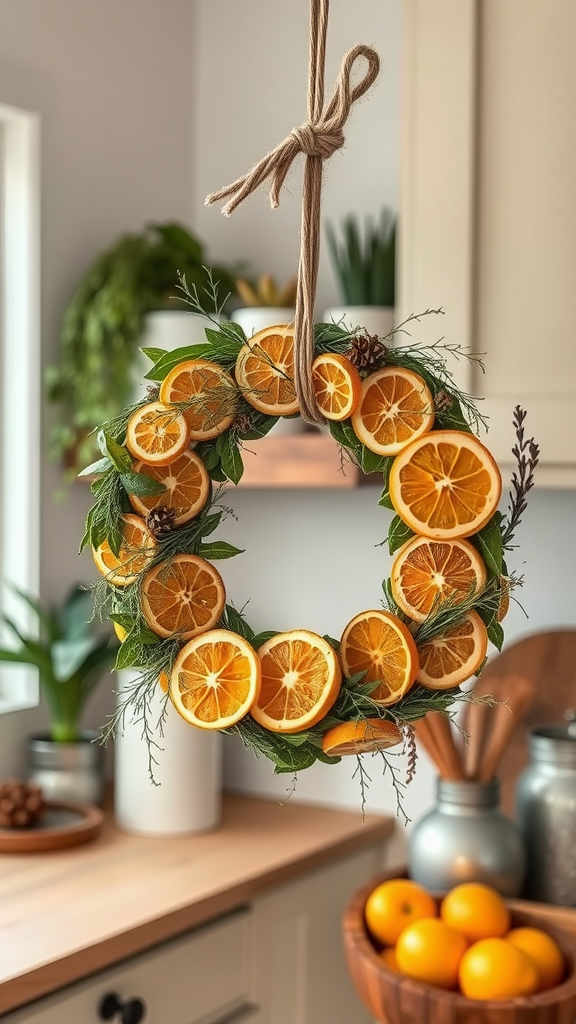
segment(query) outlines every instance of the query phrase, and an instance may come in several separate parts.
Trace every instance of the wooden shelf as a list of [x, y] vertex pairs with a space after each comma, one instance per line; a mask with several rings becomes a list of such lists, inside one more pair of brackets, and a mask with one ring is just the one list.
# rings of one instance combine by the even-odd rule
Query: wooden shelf
[[239, 486], [255, 488], [322, 488], [349, 489], [357, 486], [362, 473], [346, 459], [342, 459], [339, 447], [331, 436], [315, 431], [276, 435], [272, 434], [260, 439], [251, 447], [251, 442], [246, 442], [242, 454], [245, 470]]

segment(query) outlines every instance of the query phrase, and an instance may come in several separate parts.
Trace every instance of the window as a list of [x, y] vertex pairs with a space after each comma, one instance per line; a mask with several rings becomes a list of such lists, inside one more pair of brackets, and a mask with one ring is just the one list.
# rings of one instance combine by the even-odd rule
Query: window
[[[27, 592], [37, 593], [39, 572], [40, 428], [41, 388], [40, 384], [39, 201], [39, 120], [37, 114], [0, 104], [0, 607], [23, 628], [31, 629], [31, 618], [6, 584], [10, 583]], [[0, 712], [33, 706], [38, 703], [38, 685], [35, 671], [0, 663]]]

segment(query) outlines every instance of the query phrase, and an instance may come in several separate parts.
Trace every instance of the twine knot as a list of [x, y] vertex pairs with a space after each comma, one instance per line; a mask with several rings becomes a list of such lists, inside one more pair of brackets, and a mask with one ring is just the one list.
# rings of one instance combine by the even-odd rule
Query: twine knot
[[342, 130], [329, 128], [322, 123], [316, 126], [309, 122], [306, 122], [300, 126], [293, 129], [290, 135], [296, 140], [299, 150], [309, 157], [317, 157], [323, 159], [327, 159], [332, 156], [335, 151], [343, 147], [345, 138]]
[[[313, 424], [325, 422], [317, 409], [311, 373], [314, 354], [313, 318], [319, 255], [322, 162], [345, 144], [343, 129], [353, 103], [369, 89], [379, 73], [380, 62], [377, 54], [371, 47], [358, 44], [346, 53], [329, 103], [324, 110], [324, 64], [329, 0], [311, 0], [310, 51], [308, 90], [308, 120], [291, 131], [288, 136], [241, 177], [226, 187], [206, 197], [206, 206], [221, 200], [228, 200], [221, 212], [227, 216], [267, 179], [271, 178], [270, 203], [273, 209], [278, 206], [281, 188], [296, 156], [301, 152], [306, 156], [303, 189], [301, 242], [294, 326], [295, 384], [302, 418]], [[358, 57], [365, 58], [367, 68], [362, 78], [352, 87], [353, 66]]]

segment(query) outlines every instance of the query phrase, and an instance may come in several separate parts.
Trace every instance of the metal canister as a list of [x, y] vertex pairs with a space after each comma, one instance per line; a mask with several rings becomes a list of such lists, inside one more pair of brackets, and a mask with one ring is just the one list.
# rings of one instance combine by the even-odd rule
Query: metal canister
[[529, 736], [530, 763], [518, 780], [516, 791], [516, 818], [522, 834], [527, 856], [527, 870], [524, 894], [527, 898], [563, 906], [576, 906], [576, 729], [574, 724], [536, 727]]
[[408, 865], [410, 877], [433, 891], [445, 891], [462, 882], [478, 881], [491, 885], [503, 895], [510, 897], [519, 895], [524, 875], [524, 852], [521, 836], [515, 823], [501, 812], [499, 806], [499, 783], [497, 779], [481, 782], [471, 780], [457, 781], [438, 779], [437, 806], [417, 823], [411, 834], [409, 842]]

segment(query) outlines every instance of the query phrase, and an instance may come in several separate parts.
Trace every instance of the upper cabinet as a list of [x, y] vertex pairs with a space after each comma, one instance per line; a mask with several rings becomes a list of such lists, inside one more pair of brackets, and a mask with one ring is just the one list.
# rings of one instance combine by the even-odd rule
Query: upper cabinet
[[417, 336], [435, 340], [441, 334], [483, 356], [485, 375], [463, 360], [454, 367], [458, 384], [485, 399], [481, 407], [489, 418], [488, 445], [506, 470], [512, 462], [512, 410], [517, 403], [528, 410], [527, 433], [537, 439], [543, 452], [536, 482], [549, 486], [576, 486], [576, 348], [574, 337], [576, 250], [576, 120], [572, 111], [576, 85], [576, 4], [571, 0], [427, 0], [404, 0], [403, 29], [401, 249], [399, 283], [401, 316], [441, 305], [447, 313], [440, 323], [434, 316], [425, 320]]

